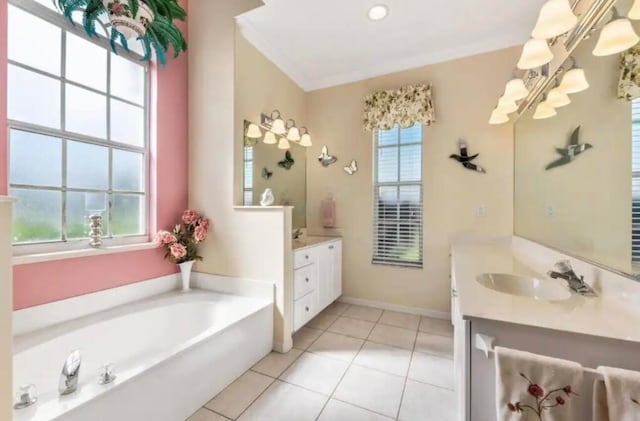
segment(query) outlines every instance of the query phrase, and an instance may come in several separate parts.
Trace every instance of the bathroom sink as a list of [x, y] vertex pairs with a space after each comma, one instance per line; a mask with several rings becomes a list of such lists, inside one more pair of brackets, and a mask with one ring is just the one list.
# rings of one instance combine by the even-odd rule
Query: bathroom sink
[[548, 279], [529, 277], [509, 274], [491, 273], [478, 275], [476, 281], [487, 288], [507, 294], [519, 296], [529, 297], [540, 300], [559, 301], [569, 299], [571, 295], [570, 291], [561, 284], [556, 281]]

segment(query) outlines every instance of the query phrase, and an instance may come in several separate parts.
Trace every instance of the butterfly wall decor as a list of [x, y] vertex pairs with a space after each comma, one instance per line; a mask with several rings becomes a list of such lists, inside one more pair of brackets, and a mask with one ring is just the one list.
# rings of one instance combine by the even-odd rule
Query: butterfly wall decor
[[319, 161], [323, 167], [327, 167], [332, 164], [333, 164], [338, 161], [337, 157], [328, 154], [328, 148], [325, 144], [322, 148], [321, 153], [318, 158]]
[[344, 171], [349, 175], [351, 175], [355, 174], [358, 170], [357, 161], [354, 159], [353, 159], [350, 164], [351, 165], [343, 167]]
[[273, 176], [273, 172], [268, 170], [267, 167], [263, 167], [262, 172], [262, 178], [266, 180], [268, 180]]
[[281, 161], [279, 161], [277, 165], [282, 168], [286, 170], [290, 170], [293, 166], [295, 162], [291, 155], [290, 151], [286, 151], [285, 156], [285, 158]]

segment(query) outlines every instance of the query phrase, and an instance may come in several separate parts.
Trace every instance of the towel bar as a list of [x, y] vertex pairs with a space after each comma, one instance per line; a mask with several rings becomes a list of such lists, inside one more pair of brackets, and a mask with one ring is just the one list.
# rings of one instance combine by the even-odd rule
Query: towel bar
[[[482, 351], [485, 355], [488, 358], [495, 353], [494, 348], [495, 337], [490, 336], [482, 334], [475, 334], [475, 348]], [[586, 367], [583, 367], [583, 371], [590, 374], [594, 375], [596, 378], [603, 379], [601, 373], [594, 369]]]

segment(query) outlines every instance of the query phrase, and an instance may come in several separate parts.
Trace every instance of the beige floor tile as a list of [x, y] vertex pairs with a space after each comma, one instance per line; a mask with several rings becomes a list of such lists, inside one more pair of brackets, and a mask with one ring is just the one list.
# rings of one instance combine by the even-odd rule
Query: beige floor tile
[[450, 421], [455, 421], [457, 408], [453, 391], [422, 383], [411, 380], [407, 380], [407, 382], [402, 401], [399, 419], [401, 421], [423, 421], [427, 420]]
[[239, 421], [308, 421], [314, 421], [320, 413], [328, 398], [321, 394], [314, 392], [277, 380], [239, 417]]
[[384, 421], [393, 420], [393, 419], [358, 407], [350, 404], [333, 399], [330, 399], [317, 421]]
[[322, 330], [326, 330], [339, 316], [335, 314], [325, 313], [323, 311], [305, 325], [308, 327]]
[[290, 367], [283, 373], [280, 379], [289, 383], [329, 396], [332, 394], [349, 365], [347, 362], [306, 352]]
[[271, 378], [251, 371], [248, 371], [241, 376], [205, 405], [207, 408], [212, 410], [229, 418], [235, 419], [275, 380]]
[[284, 354], [276, 352], [272, 352], [251, 368], [252, 370], [271, 377], [276, 378], [280, 376], [302, 353], [302, 351], [293, 347], [288, 353]]
[[377, 324], [372, 331], [368, 338], [369, 341], [375, 342], [398, 347], [409, 350], [413, 350], [416, 336], [416, 331], [409, 330], [396, 327], [379, 324]]
[[380, 317], [382, 313], [382, 310], [374, 308], [356, 305], [351, 305], [342, 315], [346, 317], [349, 317], [368, 321], [377, 322]]
[[425, 354], [418, 352], [414, 352], [408, 376], [410, 379], [453, 390], [454, 388], [454, 371], [453, 360]]
[[401, 377], [354, 365], [351, 365], [337, 389], [334, 395], [336, 399], [382, 414], [390, 417], [395, 418], [400, 405], [405, 379]]
[[351, 306], [348, 304], [337, 301], [335, 301], [323, 311], [332, 314], [341, 315]]
[[378, 323], [402, 328], [410, 330], [417, 330], [420, 323], [420, 316], [416, 315], [385, 310], [382, 315]]
[[419, 332], [416, 340], [415, 351], [431, 354], [448, 358], [453, 358], [453, 338], [437, 335], [435, 335]]
[[303, 327], [294, 334], [293, 339], [293, 346], [298, 349], [305, 350], [323, 333], [323, 330], [307, 327]]
[[338, 359], [343, 361], [350, 362], [354, 359], [362, 346], [364, 340], [337, 334], [329, 332], [325, 332], [316, 340], [308, 350], [309, 351], [322, 356]]
[[331, 332], [362, 339], [366, 339], [375, 325], [375, 323], [367, 321], [345, 317], [339, 317], [327, 330]]
[[453, 327], [450, 321], [425, 317], [421, 317], [419, 329], [422, 332], [439, 335], [446, 336], [453, 336]]
[[185, 420], [186, 421], [228, 421], [229, 419], [225, 417], [215, 413], [205, 408], [202, 408]]
[[401, 348], [366, 341], [362, 348], [354, 360], [353, 364], [375, 369], [400, 376], [406, 376], [409, 368], [412, 352]]

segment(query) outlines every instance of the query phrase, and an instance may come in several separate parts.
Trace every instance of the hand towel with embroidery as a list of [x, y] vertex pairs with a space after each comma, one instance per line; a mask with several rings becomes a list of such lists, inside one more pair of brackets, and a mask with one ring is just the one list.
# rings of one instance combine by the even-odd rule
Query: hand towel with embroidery
[[594, 384], [594, 404], [593, 409], [594, 421], [640, 421], [640, 372], [626, 370], [617, 368], [603, 367], [598, 367], [598, 371], [602, 376], [604, 380], [597, 379]]

